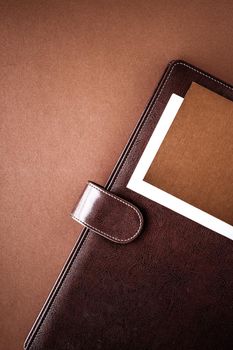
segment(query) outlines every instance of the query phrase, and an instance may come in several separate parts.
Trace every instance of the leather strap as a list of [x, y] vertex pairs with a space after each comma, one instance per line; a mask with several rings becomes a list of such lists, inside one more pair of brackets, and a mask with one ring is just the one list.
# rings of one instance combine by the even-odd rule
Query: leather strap
[[71, 214], [72, 218], [91, 230], [92, 231], [114, 242], [122, 244], [128, 243], [134, 240], [140, 234], [143, 224], [143, 218], [141, 213], [137, 207], [129, 202], [106, 190], [100, 186], [92, 182], [88, 182], [80, 199], [75, 208]]

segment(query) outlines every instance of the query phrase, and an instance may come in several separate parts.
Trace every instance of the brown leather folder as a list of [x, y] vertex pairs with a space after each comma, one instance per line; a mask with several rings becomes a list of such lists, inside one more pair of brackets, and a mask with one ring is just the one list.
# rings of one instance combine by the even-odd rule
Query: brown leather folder
[[[185, 97], [193, 82], [227, 100], [233, 100], [233, 88], [222, 81], [183, 61], [172, 61], [167, 68], [111, 175], [105, 187], [89, 182], [72, 214], [73, 218], [85, 226], [80, 237], [33, 327], [25, 342], [25, 349], [63, 350], [100, 349], [108, 350], [191, 349], [232, 349], [233, 339], [233, 247], [232, 240], [128, 188], [127, 185], [144, 150], [172, 94]], [[218, 198], [210, 197], [211, 201], [215, 201], [218, 208]], [[215, 147], [222, 143], [217, 137]], [[227, 193], [226, 198], [232, 198], [232, 193]], [[228, 206], [228, 217], [233, 208]], [[233, 160], [228, 157], [229, 165]], [[224, 174], [228, 169], [221, 169]], [[180, 159], [180, 164], [186, 164]], [[174, 182], [170, 180], [169, 187]], [[162, 174], [160, 181], [164, 178]]]

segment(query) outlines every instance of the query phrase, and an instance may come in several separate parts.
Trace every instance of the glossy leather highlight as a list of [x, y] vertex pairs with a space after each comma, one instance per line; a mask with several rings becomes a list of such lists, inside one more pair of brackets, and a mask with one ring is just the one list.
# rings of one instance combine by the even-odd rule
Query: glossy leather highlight
[[[104, 191], [124, 198], [140, 207], [144, 217], [143, 233], [129, 245], [114, 244], [85, 228], [31, 332], [25, 344], [26, 350], [97, 350], [207, 350], [218, 349], [231, 350], [233, 341], [232, 304], [233, 278], [232, 274], [233, 258], [232, 241], [130, 190], [126, 186], [157, 123], [172, 93], [184, 97], [192, 82], [192, 80], [233, 101], [233, 87], [193, 66], [181, 61], [177, 61], [170, 64], [110, 177]], [[126, 221], [126, 231], [131, 232], [130, 222]], [[112, 225], [111, 232], [116, 230]], [[118, 225], [118, 220], [112, 224]]]
[[105, 190], [92, 182], [88, 182], [88, 183], [77, 205], [71, 214], [72, 218], [91, 230], [96, 233], [114, 242], [122, 244], [128, 243], [134, 240], [141, 232], [143, 224], [143, 218], [141, 213], [138, 208], [133, 205], [129, 202]]

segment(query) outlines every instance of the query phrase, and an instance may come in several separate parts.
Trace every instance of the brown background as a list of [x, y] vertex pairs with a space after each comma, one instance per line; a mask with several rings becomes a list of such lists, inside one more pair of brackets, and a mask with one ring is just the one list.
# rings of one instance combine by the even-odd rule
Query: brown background
[[233, 5], [231, 1], [119, 1], [85, 1], [40, 1], [0, 0], [0, 36], [1, 84], [0, 95], [1, 117], [1, 228], [1, 272], [0, 276], [1, 314], [0, 348], [6, 350], [21, 349], [23, 341], [55, 280], [80, 231], [79, 225], [70, 219], [69, 213], [87, 180], [91, 179], [101, 184], [105, 182], [168, 61], [179, 57], [193, 63], [227, 81], [233, 83], [232, 61], [233, 57], [232, 33], [233, 29]]

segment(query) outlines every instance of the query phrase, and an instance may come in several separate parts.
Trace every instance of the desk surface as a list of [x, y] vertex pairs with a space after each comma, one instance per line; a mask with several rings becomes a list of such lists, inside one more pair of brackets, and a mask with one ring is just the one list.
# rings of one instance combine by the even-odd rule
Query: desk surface
[[21, 1], [0, 1], [0, 33], [1, 86], [0, 93], [1, 117], [1, 204], [0, 208], [1, 216], [1, 282], [0, 349], [9, 350], [21, 349], [23, 341], [42, 305], [80, 232], [80, 226], [70, 218], [69, 214], [87, 180], [91, 180], [104, 184], [161, 75], [168, 61], [179, 58], [186, 60], [233, 84], [232, 60], [233, 56], [232, 36], [233, 24], [232, 20], [233, 4], [229, 1], [120, 1]]

